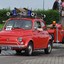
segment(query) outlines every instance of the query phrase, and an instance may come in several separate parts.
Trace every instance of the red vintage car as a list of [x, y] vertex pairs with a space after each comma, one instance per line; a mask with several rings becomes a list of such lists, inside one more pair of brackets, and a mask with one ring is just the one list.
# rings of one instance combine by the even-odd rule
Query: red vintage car
[[1, 32], [0, 30], [0, 54], [2, 50], [6, 50], [10, 49], [14, 50], [18, 53], [21, 53], [22, 50], [24, 50], [27, 56], [28, 55], [32, 55], [33, 51], [39, 49], [44, 49], [44, 52], [47, 54], [51, 53], [52, 49], [52, 41], [51, 37], [46, 30], [42, 29], [46, 26], [45, 25], [42, 19], [30, 18], [11, 18], [7, 20], [2, 30]]
[[64, 30], [62, 24], [58, 23], [54, 24], [56, 25], [53, 24], [49, 25], [50, 29], [48, 29], [49, 34], [51, 35], [54, 42], [55, 43], [63, 43], [64, 45]]

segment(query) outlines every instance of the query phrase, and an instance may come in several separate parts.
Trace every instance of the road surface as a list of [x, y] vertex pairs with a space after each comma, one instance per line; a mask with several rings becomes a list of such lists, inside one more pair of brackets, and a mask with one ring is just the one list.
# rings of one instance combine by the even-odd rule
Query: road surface
[[24, 53], [22, 53], [19, 55], [16, 54], [16, 52], [11, 50], [7, 51], [2, 51], [2, 53], [0, 55], [0, 64], [64, 64], [64, 49], [60, 48], [62, 49], [53, 49], [51, 54], [46, 55], [48, 54], [44, 54], [43, 50], [37, 51], [34, 52], [33, 56], [25, 56]]

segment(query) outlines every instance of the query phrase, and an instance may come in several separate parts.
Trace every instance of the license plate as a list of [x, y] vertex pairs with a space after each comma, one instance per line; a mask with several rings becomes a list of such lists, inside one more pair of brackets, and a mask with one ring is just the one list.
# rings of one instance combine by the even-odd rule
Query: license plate
[[7, 46], [2, 46], [1, 49], [4, 50], [11, 50], [11, 47]]

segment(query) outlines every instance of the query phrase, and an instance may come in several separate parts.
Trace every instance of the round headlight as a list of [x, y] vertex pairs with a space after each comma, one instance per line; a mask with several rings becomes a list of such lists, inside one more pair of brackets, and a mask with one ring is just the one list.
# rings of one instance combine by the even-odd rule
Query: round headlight
[[22, 37], [19, 37], [18, 40], [20, 43], [22, 41]]

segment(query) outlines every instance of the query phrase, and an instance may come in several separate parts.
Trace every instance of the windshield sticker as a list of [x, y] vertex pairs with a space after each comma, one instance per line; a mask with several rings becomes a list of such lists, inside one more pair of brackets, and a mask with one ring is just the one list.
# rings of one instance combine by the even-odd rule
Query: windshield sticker
[[12, 28], [12, 26], [8, 26], [7, 25], [6, 30], [11, 30]]

